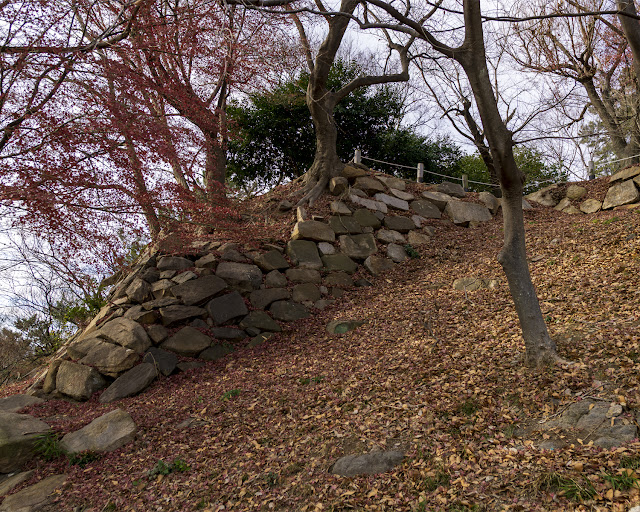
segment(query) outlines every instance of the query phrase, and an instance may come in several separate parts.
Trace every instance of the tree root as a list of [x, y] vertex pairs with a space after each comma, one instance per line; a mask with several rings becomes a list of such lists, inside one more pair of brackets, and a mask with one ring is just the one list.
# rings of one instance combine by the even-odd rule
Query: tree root
[[313, 182], [308, 183], [305, 189], [306, 193], [298, 202], [295, 206], [303, 206], [308, 203], [309, 206], [313, 206], [316, 200], [319, 198], [326, 187], [329, 181], [329, 177], [323, 177], [318, 180], [314, 185]]

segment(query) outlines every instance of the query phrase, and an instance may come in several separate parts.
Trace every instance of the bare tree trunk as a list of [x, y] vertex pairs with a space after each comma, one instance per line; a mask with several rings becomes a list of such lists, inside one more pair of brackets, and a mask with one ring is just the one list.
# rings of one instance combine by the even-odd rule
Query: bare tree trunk
[[619, 10], [632, 16], [627, 16], [623, 14], [618, 15], [623, 31], [633, 55], [633, 63], [636, 76], [636, 82], [640, 87], [640, 23], [637, 18], [636, 8], [633, 0], [617, 0], [616, 3]]
[[466, 33], [462, 52], [456, 52], [454, 57], [462, 66], [469, 80], [475, 98], [502, 190], [502, 205], [505, 237], [503, 247], [498, 257], [507, 278], [522, 330], [525, 346], [525, 363], [529, 366], [541, 366], [558, 360], [555, 343], [551, 338], [544, 320], [530, 275], [526, 255], [524, 222], [522, 208], [522, 199], [524, 175], [518, 168], [514, 158], [512, 134], [507, 128], [500, 115], [488, 72], [486, 61], [480, 5], [479, 0], [464, 0], [465, 27]]

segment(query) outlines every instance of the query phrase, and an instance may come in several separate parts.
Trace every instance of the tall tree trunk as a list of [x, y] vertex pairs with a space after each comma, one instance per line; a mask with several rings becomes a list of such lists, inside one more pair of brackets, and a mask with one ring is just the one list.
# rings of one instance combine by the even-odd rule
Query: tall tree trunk
[[480, 6], [480, 0], [464, 0], [465, 26], [466, 34], [462, 52], [456, 54], [454, 58], [461, 64], [469, 80], [478, 108], [495, 167], [501, 184], [503, 217], [505, 237], [503, 247], [499, 254], [498, 258], [506, 275], [521, 327], [525, 345], [525, 363], [530, 366], [541, 366], [558, 360], [555, 343], [551, 338], [544, 320], [530, 275], [526, 255], [524, 221], [522, 209], [522, 199], [524, 175], [518, 168], [514, 158], [512, 134], [507, 128], [500, 115], [487, 68]]
[[[634, 0], [617, 0], [616, 3], [618, 8], [621, 12], [629, 15], [619, 14], [618, 16], [624, 33], [633, 55], [633, 63], [636, 76], [636, 84], [640, 85], [640, 23], [637, 17], [637, 12], [635, 6]], [[640, 90], [639, 86], [637, 90]]]
[[205, 139], [204, 144], [206, 155], [205, 161], [204, 180], [205, 189], [207, 197], [211, 199], [224, 193], [224, 186], [226, 178], [226, 154], [218, 139], [218, 132], [212, 133], [205, 133], [204, 136]]

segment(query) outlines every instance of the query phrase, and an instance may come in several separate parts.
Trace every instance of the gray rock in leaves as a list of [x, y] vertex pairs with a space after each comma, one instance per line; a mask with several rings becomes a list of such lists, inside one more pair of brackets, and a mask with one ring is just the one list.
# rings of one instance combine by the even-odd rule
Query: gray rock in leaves
[[0, 399], [0, 412], [17, 412], [22, 409], [26, 407], [44, 402], [44, 400], [37, 397], [24, 394], [11, 395], [11, 396]]
[[376, 243], [373, 234], [369, 233], [351, 236], [349, 235], [344, 235], [340, 236], [340, 246], [343, 253], [352, 259], [363, 260], [377, 251]]
[[358, 268], [358, 264], [345, 254], [339, 253], [337, 254], [323, 256], [322, 259], [325, 270], [332, 272], [346, 272], [352, 275]]
[[363, 176], [355, 179], [354, 189], [355, 188], [362, 190], [369, 194], [374, 194], [378, 192], [385, 192], [385, 185], [378, 180], [372, 177], [367, 176]]
[[240, 323], [240, 327], [248, 331], [251, 329], [257, 329], [263, 331], [280, 332], [282, 327], [265, 312], [257, 310], [248, 314]]
[[637, 202], [640, 198], [640, 194], [633, 180], [630, 180], [612, 185], [608, 190], [603, 203], [602, 208], [604, 210], [620, 206]]
[[173, 306], [164, 307], [159, 310], [161, 317], [163, 326], [171, 326], [189, 319], [203, 316], [206, 312], [203, 308], [192, 306], [171, 305]]
[[342, 272], [333, 272], [325, 277], [324, 283], [327, 286], [350, 287], [354, 285], [353, 280], [348, 273]]
[[157, 266], [160, 271], [169, 270], [184, 270], [188, 268], [194, 267], [194, 263], [190, 260], [182, 257], [174, 257], [166, 256], [161, 258], [158, 262]]
[[107, 342], [101, 342], [93, 347], [78, 363], [94, 367], [102, 374], [113, 377], [131, 368], [139, 360], [139, 356], [135, 351]]
[[177, 353], [184, 356], [191, 357], [197, 356], [201, 352], [210, 346], [212, 341], [209, 337], [193, 327], [187, 326], [180, 330], [161, 344], [160, 348]]
[[347, 332], [355, 329], [361, 326], [365, 323], [364, 321], [352, 320], [335, 320], [328, 323], [326, 327], [327, 331], [332, 334], [343, 334]]
[[316, 269], [322, 268], [322, 262], [318, 253], [317, 247], [314, 242], [306, 240], [290, 240], [287, 244], [286, 253], [295, 265], [303, 268]]
[[335, 254], [336, 252], [334, 245], [327, 242], [319, 242], [318, 245], [319, 254], [322, 256]]
[[103, 377], [93, 368], [68, 361], [63, 361], [58, 370], [56, 377], [56, 389], [62, 393], [80, 401], [89, 399], [93, 393], [105, 387], [107, 383]]
[[267, 289], [257, 290], [252, 292], [249, 298], [252, 306], [258, 309], [264, 309], [277, 300], [282, 300], [291, 298], [290, 292], [285, 288], [265, 288]]
[[171, 375], [175, 370], [179, 360], [175, 354], [165, 350], [153, 347], [148, 350], [143, 359], [143, 362], [151, 364], [155, 366], [156, 370], [165, 376]]
[[310, 301], [314, 302], [321, 299], [321, 295], [320, 291], [317, 286], [311, 283], [302, 283], [294, 286], [292, 293], [292, 297], [293, 301], [298, 302], [303, 302]]
[[240, 340], [246, 338], [246, 334], [243, 330], [234, 328], [226, 327], [213, 327], [209, 329], [215, 339], [230, 340]]
[[340, 476], [349, 477], [360, 475], [369, 475], [383, 473], [402, 463], [404, 459], [404, 454], [397, 451], [374, 451], [369, 453], [361, 455], [351, 455], [340, 458], [329, 468], [329, 472]]
[[102, 452], [109, 452], [117, 449], [131, 442], [135, 437], [137, 429], [133, 420], [129, 414], [125, 411], [120, 409], [116, 409], [97, 418], [81, 429], [75, 432], [70, 433], [64, 436], [61, 441], [61, 447], [66, 451], [73, 454], [85, 451]]
[[339, 215], [352, 215], [352, 212], [348, 206], [344, 202], [340, 201], [332, 201], [330, 204], [331, 213]]
[[396, 263], [400, 263], [406, 260], [408, 256], [405, 250], [402, 246], [392, 243], [387, 246], [386, 251], [387, 255], [392, 261]]
[[29, 415], [6, 412], [0, 412], [0, 473], [9, 473], [20, 469], [24, 464], [35, 456], [33, 449], [35, 441], [38, 435], [47, 432], [50, 427], [44, 422]]
[[376, 176], [377, 179], [383, 183], [390, 189], [394, 189], [400, 191], [404, 191], [406, 188], [406, 183], [403, 179], [394, 177], [380, 176]]
[[265, 277], [265, 286], [278, 288], [279, 287], [283, 287], [287, 285], [287, 280], [285, 276], [278, 271], [275, 270], [268, 273]]
[[492, 214], [496, 214], [502, 203], [491, 193], [486, 191], [481, 191], [478, 195], [479, 200], [490, 210]]
[[280, 251], [274, 249], [258, 256], [254, 260], [255, 264], [263, 270], [263, 271], [268, 272], [275, 270], [283, 270], [288, 268], [291, 266], [289, 264], [283, 256]]
[[431, 237], [426, 234], [414, 231], [411, 231], [408, 235], [407, 241], [411, 246], [415, 247], [423, 245], [431, 244]]
[[227, 261], [246, 263], [248, 259], [238, 251], [234, 249], [229, 249], [221, 253], [221, 259]]
[[100, 338], [94, 338], [91, 337], [87, 338], [81, 339], [73, 343], [66, 347], [67, 354], [71, 359], [76, 360], [81, 359], [86, 356], [88, 352], [96, 346], [98, 346], [104, 342], [104, 340]]
[[609, 183], [611, 184], [631, 179], [640, 174], [640, 166], [636, 165], [630, 167], [619, 172], [613, 175], [609, 179]]
[[540, 204], [544, 206], [555, 207], [561, 198], [562, 197], [558, 190], [558, 185], [554, 184], [547, 187], [541, 189], [525, 196], [525, 198], [529, 200]]
[[0, 496], [6, 496], [14, 489], [19, 485], [33, 476], [35, 470], [27, 471], [16, 473], [11, 476], [6, 475], [6, 479], [4, 477], [0, 483]]
[[379, 218], [373, 213], [368, 210], [363, 209], [359, 209], [354, 212], [353, 217], [361, 226], [366, 227], [370, 227], [374, 229], [377, 229], [381, 227], [381, 222]]
[[474, 203], [459, 201], [450, 201], [445, 208], [445, 213], [450, 217], [455, 224], [465, 225], [471, 222], [485, 222], [492, 219], [491, 213], [489, 211], [485, 206]]
[[335, 196], [337, 196], [345, 192], [348, 187], [348, 182], [347, 178], [339, 176], [341, 177], [335, 177], [330, 180], [329, 187], [330, 193]]
[[[145, 324], [152, 324], [156, 322], [159, 317], [158, 311], [151, 311], [142, 305], [137, 305], [128, 309], [124, 315], [124, 317], [132, 320], [138, 323]], [[149, 302], [145, 302], [144, 304], [149, 304]]]
[[587, 199], [580, 204], [580, 209], [583, 213], [590, 214], [595, 213], [601, 210], [602, 206], [601, 202], [595, 199]]
[[216, 275], [233, 285], [242, 285], [247, 282], [252, 289], [258, 289], [262, 283], [262, 272], [258, 266], [250, 264], [236, 263], [235, 262], [221, 261], [216, 270]]
[[376, 276], [384, 273], [392, 269], [394, 265], [392, 261], [387, 258], [372, 255], [365, 260], [364, 265], [367, 270], [373, 275]]
[[[363, 228], [362, 227], [353, 216], [348, 216], [334, 215], [329, 218], [329, 225], [336, 235], [349, 234], [359, 234], [363, 232]], [[327, 242], [320, 242], [323, 243], [329, 243]]]
[[130, 302], [138, 303], [142, 303], [150, 297], [151, 293], [151, 286], [148, 282], [144, 280], [139, 278], [135, 278], [131, 284], [126, 289], [125, 293]]
[[307, 318], [310, 314], [309, 310], [304, 306], [291, 301], [279, 301], [272, 304], [270, 308], [270, 311], [275, 319], [288, 322]]
[[165, 327], [161, 325], [155, 324], [148, 327], [147, 333], [154, 344], [158, 344], [165, 340], [169, 335], [168, 331]]
[[66, 474], [60, 474], [47, 477], [39, 482], [5, 498], [0, 507], [0, 512], [35, 512], [43, 509], [53, 501], [53, 499], [62, 488], [67, 478]]
[[203, 360], [208, 361], [218, 360], [229, 354], [233, 352], [233, 346], [226, 344], [217, 344], [206, 349], [200, 353], [199, 358]]
[[57, 373], [60, 366], [63, 361], [64, 360], [58, 359], [50, 362], [44, 382], [42, 387], [43, 392], [48, 394], [53, 392], [56, 387], [56, 383]]
[[299, 240], [299, 239], [316, 241], [333, 242], [335, 241], [335, 234], [329, 225], [322, 222], [311, 220], [301, 221], [296, 223], [292, 232], [291, 237], [292, 240]]
[[185, 305], [190, 306], [202, 304], [215, 296], [227, 287], [227, 283], [220, 277], [213, 275], [209, 275], [174, 286], [171, 290], [174, 295], [180, 298]]
[[406, 243], [406, 239], [404, 235], [403, 235], [397, 231], [384, 229], [380, 229], [375, 235], [377, 239], [381, 242], [386, 244], [391, 243]]
[[215, 254], [208, 254], [195, 261], [195, 266], [198, 268], [204, 268], [213, 269], [217, 266], [218, 258]]
[[159, 299], [172, 296], [170, 289], [176, 284], [169, 279], [162, 279], [152, 284], [152, 293], [155, 299]]
[[198, 275], [191, 271], [185, 271], [187, 272], [182, 272], [171, 278], [171, 281], [176, 284], [182, 284], [194, 279], [195, 279], [199, 276]]
[[415, 199], [415, 197], [413, 194], [400, 190], [392, 188], [390, 188], [389, 191], [392, 195], [396, 197], [405, 201], [411, 201]]
[[466, 194], [463, 188], [460, 184], [445, 181], [437, 186], [436, 189], [439, 192], [455, 197], [460, 198], [464, 198]]
[[216, 325], [220, 325], [247, 314], [248, 310], [242, 296], [236, 291], [211, 300], [206, 307], [207, 311], [210, 317]]
[[422, 191], [422, 197], [428, 200], [434, 204], [440, 211], [443, 211], [447, 203], [453, 199], [450, 195], [441, 192], [433, 191]]
[[293, 282], [304, 282], [321, 283], [321, 276], [319, 272], [315, 270], [311, 269], [299, 268], [301, 269], [290, 269], [286, 271], [286, 277]]
[[407, 201], [382, 193], [377, 193], [374, 197], [376, 200], [386, 204], [389, 208], [404, 211], [409, 211], [409, 205]]
[[420, 216], [426, 219], [432, 218], [437, 219], [441, 218], [441, 212], [439, 208], [434, 204], [428, 200], [424, 199], [420, 199], [412, 202], [411, 205], [411, 209]]
[[384, 216], [384, 224], [387, 229], [397, 231], [401, 233], [407, 233], [415, 228], [415, 224], [410, 218], [401, 216]]
[[99, 399], [100, 403], [107, 403], [138, 394], [148, 387], [157, 377], [158, 373], [154, 364], [143, 362], [129, 370], [115, 380], [101, 395]]
[[105, 337], [113, 342], [126, 348], [128, 348], [140, 354], [144, 353], [152, 344], [144, 328], [139, 324], [131, 319], [121, 318], [117, 318], [106, 323], [96, 334], [100, 337]]

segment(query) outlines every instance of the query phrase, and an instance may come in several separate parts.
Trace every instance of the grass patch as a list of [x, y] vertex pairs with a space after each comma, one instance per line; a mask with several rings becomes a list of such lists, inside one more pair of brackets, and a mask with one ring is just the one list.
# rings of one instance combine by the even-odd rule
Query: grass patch
[[230, 400], [232, 398], [236, 397], [240, 395], [241, 391], [240, 389], [233, 389], [228, 391], [227, 391], [221, 396], [221, 400], [224, 401]]
[[480, 405], [475, 398], [470, 398], [461, 404], [459, 408], [459, 412], [467, 416], [471, 416], [480, 410]]
[[633, 455], [629, 456], [623, 456], [620, 461], [620, 467], [627, 469], [635, 470], [640, 468], [640, 455]]
[[169, 464], [168, 464], [162, 460], [158, 460], [152, 469], [147, 472], [147, 476], [151, 478], [151, 477], [159, 475], [165, 476], [175, 472], [185, 472], [190, 470], [190, 466], [185, 463], [182, 459], [176, 458]]
[[556, 492], [573, 501], [580, 502], [593, 499], [597, 493], [592, 483], [587, 479], [578, 479], [566, 476], [556, 472], [544, 472], [538, 478], [535, 483], [535, 487], [538, 491], [549, 492]]
[[427, 492], [433, 492], [437, 490], [440, 486], [444, 487], [448, 487], [450, 480], [450, 475], [442, 468], [438, 468], [433, 476], [426, 476], [423, 482], [424, 488]]
[[404, 248], [408, 256], [413, 259], [419, 259], [420, 255], [416, 249], [410, 244], [406, 244], [405, 243]]
[[68, 454], [69, 464], [72, 465], [77, 465], [83, 468], [89, 464], [100, 459], [102, 455], [96, 452], [90, 451], [84, 451], [74, 454]]
[[638, 486], [638, 478], [632, 469], [623, 469], [616, 473], [603, 473], [602, 477], [614, 490], [625, 491]]
[[60, 440], [58, 434], [51, 430], [37, 436], [34, 445], [34, 452], [46, 461], [51, 461], [65, 454], [60, 445]]

